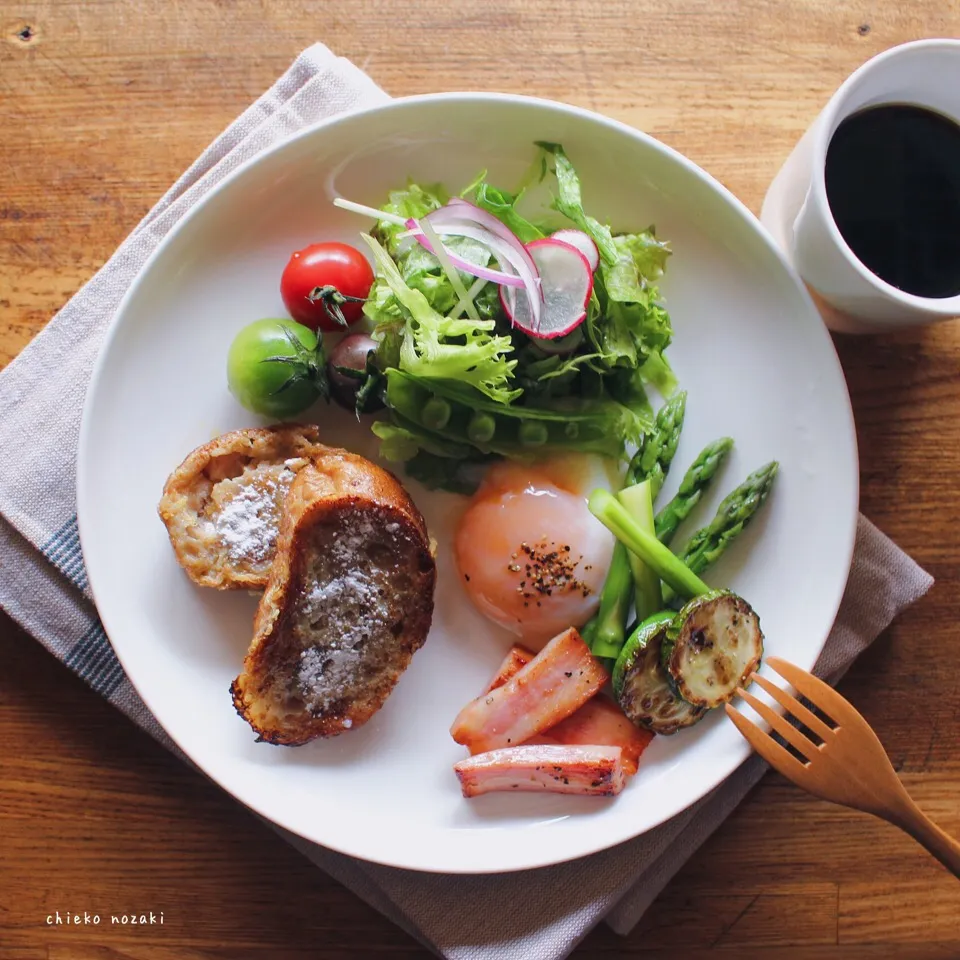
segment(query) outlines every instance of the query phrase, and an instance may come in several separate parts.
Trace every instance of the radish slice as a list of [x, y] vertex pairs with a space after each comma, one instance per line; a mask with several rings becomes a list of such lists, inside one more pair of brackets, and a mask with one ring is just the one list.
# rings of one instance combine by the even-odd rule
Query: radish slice
[[571, 245], [581, 252], [587, 260], [592, 272], [596, 271], [600, 260], [599, 250], [593, 239], [586, 233], [576, 229], [568, 228], [553, 232], [551, 238]]
[[543, 339], [555, 339], [568, 334], [583, 322], [593, 286], [593, 278], [588, 259], [575, 247], [553, 237], [530, 242], [527, 247], [537, 267], [540, 276], [544, 301], [538, 323], [527, 297], [517, 297], [515, 291], [500, 287], [500, 299], [513, 324], [532, 337]]
[[541, 339], [535, 346], [545, 355], [567, 356], [576, 351], [583, 341], [584, 337], [582, 324], [572, 330], [570, 334], [552, 339]]

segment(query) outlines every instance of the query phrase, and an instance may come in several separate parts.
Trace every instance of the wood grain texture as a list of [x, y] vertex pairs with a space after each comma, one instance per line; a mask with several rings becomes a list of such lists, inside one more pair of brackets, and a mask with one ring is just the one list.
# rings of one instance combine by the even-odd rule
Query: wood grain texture
[[[0, 365], [12, 359], [95, 270], [206, 144], [277, 77], [302, 48], [319, 38], [363, 67], [393, 95], [457, 89], [531, 92], [589, 107], [639, 127], [691, 156], [757, 211], [766, 187], [792, 146], [843, 78], [870, 55], [911, 38], [960, 35], [958, 0], [741, 0], [737, 4], [702, 0], [490, 0], [481, 7], [431, 0], [353, 0], [348, 4], [241, 0], [40, 2], [0, 0]], [[292, 851], [266, 827], [116, 713], [6, 619], [0, 635], [0, 960], [332, 960], [372, 956], [426, 959], [428, 952]], [[906, 837], [881, 822], [809, 799], [777, 776], [769, 776], [672, 882], [631, 936], [622, 940], [602, 927], [590, 935], [576, 957], [802, 958], [952, 960], [960, 955], [960, 886]], [[931, 594], [903, 616], [855, 666], [840, 687], [875, 727], [916, 800], [948, 830], [960, 835], [960, 508], [956, 494], [960, 455], [960, 328], [950, 325], [882, 338], [836, 338], [854, 402], [862, 466], [862, 509], [938, 578]], [[56, 912], [164, 913], [163, 926], [47, 926], [45, 919]]]

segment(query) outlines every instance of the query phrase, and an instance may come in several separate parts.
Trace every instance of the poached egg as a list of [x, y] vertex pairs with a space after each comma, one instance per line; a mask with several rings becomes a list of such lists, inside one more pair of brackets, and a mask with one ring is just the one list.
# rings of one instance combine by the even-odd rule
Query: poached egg
[[613, 489], [612, 465], [598, 456], [566, 455], [528, 465], [508, 462], [494, 464], [461, 517], [453, 544], [460, 579], [468, 597], [477, 609], [536, 649], [569, 626], [581, 627], [598, 610], [600, 593], [612, 556], [614, 537], [587, 509], [586, 499], [595, 488]]

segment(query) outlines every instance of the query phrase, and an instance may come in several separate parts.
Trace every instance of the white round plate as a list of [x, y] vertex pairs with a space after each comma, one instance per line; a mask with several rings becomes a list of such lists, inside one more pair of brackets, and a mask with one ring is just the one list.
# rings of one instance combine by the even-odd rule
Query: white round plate
[[[238, 328], [259, 317], [284, 314], [278, 281], [290, 252], [320, 238], [353, 241], [370, 223], [330, 205], [335, 194], [376, 206], [409, 177], [459, 190], [484, 166], [493, 182], [510, 190], [534, 156], [533, 140], [561, 141], [582, 176], [586, 210], [621, 231], [654, 224], [675, 250], [662, 288], [676, 329], [669, 355], [689, 398], [676, 475], [709, 439], [734, 436], [736, 449], [699, 518], [709, 517], [720, 498], [751, 469], [775, 457], [782, 464], [777, 486], [761, 517], [706, 579], [743, 593], [760, 613], [769, 651], [807, 668], [813, 666], [834, 620], [851, 562], [857, 510], [858, 476], [854, 429], [845, 383], [830, 339], [801, 283], [752, 215], [718, 183], [674, 151], [624, 125], [569, 106], [512, 96], [451, 94], [401, 100], [308, 129], [246, 164], [205, 197], [165, 239], [133, 285], [108, 333], [87, 398], [79, 452], [78, 508], [84, 558], [105, 629], [136, 690], [172, 738], [203, 771], [255, 811], [311, 841], [372, 861], [419, 870], [464, 873], [511, 871], [573, 859], [634, 837], [683, 810], [716, 786], [748, 756], [748, 748], [720, 710], [689, 732], [655, 739], [625, 792], [611, 800], [528, 794], [462, 799], [452, 765], [465, 754], [447, 732], [458, 710], [484, 687], [511, 640], [470, 608], [451, 565], [450, 539], [463, 499], [407, 484], [440, 546], [436, 612], [430, 636], [381, 712], [360, 730], [294, 750], [255, 742], [249, 726], [235, 714], [228, 691], [249, 644], [255, 597], [193, 587], [176, 563], [155, 507], [166, 477], [191, 449], [223, 431], [258, 422], [235, 403], [224, 382], [226, 350]], [[315, 413], [331, 441], [374, 456], [370, 430], [337, 407], [320, 406]]]

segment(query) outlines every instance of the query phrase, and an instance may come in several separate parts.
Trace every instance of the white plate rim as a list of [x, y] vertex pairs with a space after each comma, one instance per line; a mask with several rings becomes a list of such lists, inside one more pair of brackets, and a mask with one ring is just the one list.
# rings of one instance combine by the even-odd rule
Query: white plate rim
[[[834, 368], [829, 373], [840, 378], [846, 402], [836, 415], [843, 416], [849, 454], [846, 466], [852, 494], [844, 540], [844, 574], [824, 609], [829, 609], [831, 630], [844, 595], [855, 548], [859, 506], [859, 460], [853, 411], [837, 351], [801, 278], [763, 224], [729, 189], [687, 157], [648, 134], [625, 123], [587, 109], [546, 98], [506, 93], [456, 91], [396, 98], [369, 108], [337, 114], [303, 128], [242, 162], [213, 187], [170, 228], [138, 271], [105, 331], [87, 389], [81, 417], [76, 465], [77, 517], [80, 545], [86, 561], [85, 544], [93, 540], [84, 518], [89, 513], [93, 487], [91, 462], [86, 452], [95, 426], [90, 415], [111, 347], [131, 303], [137, 298], [141, 284], [165, 251], [218, 194], [252, 167], [300, 140], [359, 115], [371, 115], [426, 103], [450, 101], [480, 104], [490, 102], [524, 103], [608, 127], [664, 154], [723, 197], [734, 213], [747, 223], [780, 264], [816, 322], [814, 335], [824, 338]], [[541, 868], [579, 859], [612, 847], [646, 833], [679, 814], [710, 793], [736, 771], [752, 753], [745, 741], [738, 743], [725, 776], [693, 798], [674, 807], [667, 806], [639, 832], [624, 831], [562, 851], [559, 856], [547, 855], [518, 863], [474, 865], [445, 862], [440, 866], [402, 861], [388, 855], [375, 857], [336, 835], [320, 843], [274, 813], [251, 804], [215, 780], [229, 794], [259, 815], [309, 842], [370, 862], [427, 873], [479, 875]], [[110, 618], [94, 564], [87, 564], [89, 589], [106, 635], [129, 681], [156, 720], [163, 726], [149, 697], [136, 683], [120, 650], [111, 637]], [[189, 744], [163, 730], [200, 769], [204, 768], [194, 757]], [[799, 665], [811, 670], [829, 637], [829, 629], [816, 648], [812, 663]]]

